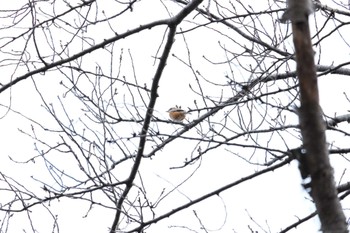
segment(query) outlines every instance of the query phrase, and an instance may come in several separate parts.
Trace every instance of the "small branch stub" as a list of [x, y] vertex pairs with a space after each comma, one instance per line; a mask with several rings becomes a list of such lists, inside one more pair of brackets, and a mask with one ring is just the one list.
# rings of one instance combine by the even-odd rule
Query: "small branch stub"
[[294, 23], [306, 22], [308, 18], [309, 15], [314, 12], [314, 7], [312, 1], [310, 0], [287, 0], [287, 9], [282, 16], [280, 20], [283, 23], [287, 23], [285, 22], [290, 21]]

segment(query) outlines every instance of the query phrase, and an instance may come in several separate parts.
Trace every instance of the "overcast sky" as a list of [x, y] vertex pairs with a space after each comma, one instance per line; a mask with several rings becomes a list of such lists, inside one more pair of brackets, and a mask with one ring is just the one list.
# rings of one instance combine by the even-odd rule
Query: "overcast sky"
[[[67, 64], [59, 69], [54, 68], [27, 79], [0, 93], [0, 137], [2, 148], [0, 170], [5, 176], [0, 177], [2, 192], [0, 196], [1, 206], [13, 199], [13, 194], [5, 181], [11, 177], [18, 182], [16, 186], [45, 198], [49, 194], [43, 190], [44, 184], [60, 190], [63, 185], [74, 186], [76, 180], [87, 180], [72, 154], [52, 150], [44, 160], [39, 154], [60, 142], [59, 124], [46, 108], [53, 109], [63, 122], [83, 134], [89, 139], [102, 137], [104, 131], [101, 126], [93, 121], [87, 107], [66, 87], [73, 86], [67, 81], [71, 74], [86, 93], [94, 93], [92, 80], [101, 80], [101, 87], [108, 84], [103, 78], [89, 79], [75, 76], [78, 72], [69, 72], [68, 65], [82, 67], [93, 72], [100, 69], [103, 74], [115, 77], [150, 88], [159, 62], [156, 57], [162, 53], [167, 31], [165, 26], [159, 26], [133, 35]], [[175, 140], [150, 158], [144, 159], [129, 198], [137, 204], [139, 199], [144, 201], [144, 196], [140, 195], [140, 190], [144, 190], [152, 203], [162, 198], [154, 213], [144, 212], [145, 221], [165, 213], [228, 184], [267, 168], [260, 165], [269, 157], [262, 151], [254, 153], [255, 148], [220, 147], [209, 152], [191, 165], [180, 168], [200, 151], [210, 147], [210, 143], [200, 144], [192, 139], [212, 126], [219, 129], [228, 111], [232, 111], [231, 117], [236, 120], [238, 116], [233, 107], [221, 111], [183, 135], [184, 138]], [[297, 163], [294, 161], [282, 168], [246, 182], [205, 200], [151, 226], [147, 232], [204, 232], [202, 224], [208, 232], [249, 232], [250, 228], [260, 232], [277, 232], [313, 212], [315, 208], [302, 185]], [[249, 48], [250, 44], [237, 34], [233, 33], [225, 26], [214, 24], [198, 28], [184, 34], [179, 33], [207, 21], [203, 17], [192, 13], [179, 27], [168, 61], [160, 82], [154, 116], [163, 121], [169, 120], [166, 110], [178, 104], [185, 110], [211, 107], [215, 104], [197, 94], [201, 92], [214, 100], [231, 98], [237, 91], [220, 85], [227, 84], [227, 76], [234, 75], [235, 82], [248, 82], [255, 78], [234, 60], [228, 65], [223, 47], [236, 53], [243, 52], [243, 44]], [[145, 24], [177, 14], [182, 6], [172, 1], [143, 0], [134, 5], [133, 10], [104, 23], [92, 24], [79, 33], [86, 41], [73, 38], [70, 26], [65, 29], [65, 21], [77, 25], [83, 21], [79, 16], [87, 13], [86, 9], [64, 16], [64, 21], [56, 23], [63, 28], [48, 24], [36, 34], [40, 51], [49, 63], [68, 57], [87, 49], [89, 43], [94, 44]], [[109, 232], [116, 210], [97, 205], [90, 207], [89, 202], [76, 199], [63, 198], [33, 207], [30, 214], [31, 224], [26, 212], [16, 213], [10, 218], [7, 232], [58, 232], [57, 228], [53, 229], [53, 216], [57, 216], [59, 232]], [[36, 52], [32, 38], [28, 34], [6, 46], [9, 37], [22, 33], [32, 26], [32, 17], [28, 12], [5, 18], [11, 12], [2, 10], [0, 19], [1, 31], [1, 84], [5, 84], [26, 73], [42, 66]], [[319, 79], [321, 105], [328, 116], [347, 114], [350, 106], [346, 97], [350, 84], [347, 76], [327, 75]], [[315, 47], [315, 61], [321, 65], [336, 65], [348, 61], [349, 47], [345, 29], [322, 42], [322, 49]], [[126, 85], [120, 83], [115, 86], [117, 108], [126, 119], [130, 111], [145, 116], [148, 97], [145, 93], [139, 95], [136, 89], [129, 90]], [[301, 146], [295, 130], [280, 137], [255, 137], [249, 135], [237, 139], [237, 143], [251, 143], [262, 140], [273, 147], [284, 151]], [[125, 139], [140, 131], [142, 124], [135, 121], [111, 126], [131, 154], [137, 150], [139, 138]], [[54, 10], [57, 15], [68, 9], [64, 1], [44, 2], [36, 3], [37, 22], [43, 22]], [[116, 1], [105, 1], [92, 6], [89, 20], [108, 17], [123, 9]], [[337, 155], [332, 158], [337, 183], [348, 182], [347, 158]], [[150, 126], [166, 138], [182, 130], [184, 125], [153, 121]], [[261, 18], [262, 25], [248, 17], [241, 22], [274, 34], [272, 18]], [[224, 2], [228, 8], [234, 5], [240, 10], [251, 3], [254, 11], [272, 10], [266, 6], [269, 1], [246, 1], [242, 4]], [[255, 118], [247, 115], [243, 119], [257, 127], [260, 118], [259, 113], [266, 111], [267, 119], [271, 119], [276, 115], [274, 110], [267, 111], [264, 105], [257, 105]], [[125, 180], [129, 174], [133, 160], [128, 160], [117, 167], [112, 173], [116, 180]], [[316, 217], [288, 232], [315, 232], [320, 228]], [[327, 142], [348, 148], [348, 139], [330, 131]], [[97, 202], [114, 207], [103, 192], [95, 192], [93, 197]], [[27, 2], [19, 1], [7, 1], [2, 7], [7, 10], [16, 9]], [[296, 114], [282, 113], [287, 125], [297, 124]], [[53, 45], [59, 50], [72, 38], [68, 49], [60, 56], [51, 52]], [[116, 150], [115, 162], [123, 156], [116, 145], [110, 143], [107, 147], [108, 152]], [[185, 123], [195, 120], [207, 111], [189, 113]], [[13, 61], [24, 50], [22, 59], [37, 60], [25, 65]], [[150, 140], [145, 149], [145, 156], [153, 150], [156, 144]], [[282, 102], [290, 101], [292, 95], [275, 97]], [[244, 64], [255, 63], [250, 56], [241, 59]], [[281, 26], [281, 36], [286, 31], [291, 31], [289, 24]], [[0, 216], [2, 223], [8, 219], [8, 213], [1, 211]], [[228, 137], [238, 132], [232, 122], [232, 132], [224, 131]], [[295, 70], [295, 63], [286, 66], [283, 72]], [[330, 31], [337, 23], [327, 24], [324, 34]], [[87, 140], [80, 139], [79, 144], [85, 148], [89, 148]], [[288, 51], [292, 53], [292, 41], [290, 37], [287, 41]], [[270, 3], [273, 10], [285, 4]], [[103, 168], [94, 160], [96, 170], [102, 172]], [[288, 84], [275, 83], [274, 88], [284, 87]], [[327, 19], [318, 14], [318, 24]], [[16, 26], [6, 29], [7, 25], [20, 21]], [[16, 202], [11, 208], [20, 208], [22, 203]], [[68, 1], [73, 7], [82, 1]], [[215, 4], [210, 0], [210, 8], [215, 12]], [[316, 20], [312, 15], [310, 22], [312, 28]], [[204, 10], [209, 4], [206, 0], [201, 6]], [[261, 122], [265, 129], [271, 123]], [[65, 175], [59, 174], [57, 170], [65, 171]], [[112, 58], [107, 51], [114, 51]], [[349, 203], [344, 200], [343, 205], [347, 207]], [[283, 137], [289, 144], [284, 146]], [[341, 128], [349, 125], [342, 123]], [[38, 200], [29, 200], [28, 204]], [[31, 43], [25, 44], [28, 38]]]

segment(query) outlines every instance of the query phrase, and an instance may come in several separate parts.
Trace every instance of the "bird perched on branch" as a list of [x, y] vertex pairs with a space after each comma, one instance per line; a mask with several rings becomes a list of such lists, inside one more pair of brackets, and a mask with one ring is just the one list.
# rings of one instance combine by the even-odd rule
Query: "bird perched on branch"
[[185, 118], [187, 113], [185, 110], [181, 109], [181, 106], [177, 106], [177, 105], [174, 107], [170, 108], [167, 112], [169, 113], [169, 117], [174, 121], [178, 122], [182, 122]]

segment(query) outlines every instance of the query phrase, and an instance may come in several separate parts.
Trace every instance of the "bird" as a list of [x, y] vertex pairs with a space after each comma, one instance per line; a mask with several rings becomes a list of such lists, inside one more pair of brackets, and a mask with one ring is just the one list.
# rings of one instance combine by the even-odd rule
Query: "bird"
[[181, 109], [181, 106], [177, 106], [177, 105], [174, 107], [170, 108], [167, 112], [169, 113], [169, 117], [174, 121], [177, 122], [181, 122], [185, 119], [187, 112], [185, 110]]

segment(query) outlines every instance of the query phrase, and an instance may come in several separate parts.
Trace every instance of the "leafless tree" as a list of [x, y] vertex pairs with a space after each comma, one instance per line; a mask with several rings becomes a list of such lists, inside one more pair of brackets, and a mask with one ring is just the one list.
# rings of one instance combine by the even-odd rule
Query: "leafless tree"
[[[335, 227], [341, 226], [339, 232], [347, 232], [346, 211], [350, 204], [347, 199], [350, 189], [347, 167], [350, 149], [348, 145], [349, 101], [346, 80], [350, 75], [349, 62], [349, 7], [341, 1], [333, 1], [328, 5], [316, 1], [310, 10], [295, 19], [291, 5], [282, 20], [292, 20], [286, 23], [280, 21], [286, 9], [286, 2], [269, 0], [259, 1], [171, 0], [87, 1], [31, 0], [25, 3], [11, 2], [1, 12], [0, 65], [2, 76], [0, 87], [1, 121], [4, 148], [11, 147], [11, 153], [3, 154], [3, 164], [11, 164], [0, 171], [1, 232], [48, 232], [71, 232], [73, 227], [62, 219], [70, 218], [78, 229], [98, 229], [107, 232], [210, 232], [306, 232], [302, 229], [321, 229], [325, 232], [334, 232]], [[165, 111], [179, 104], [188, 113], [184, 122], [171, 121]], [[330, 92], [318, 94], [317, 81], [332, 81], [337, 88], [321, 83]], [[304, 200], [295, 206], [306, 205], [309, 212], [291, 208], [298, 198]], [[24, 145], [34, 141], [34, 151]], [[337, 211], [338, 216], [328, 215], [331, 208]], [[12, 129], [20, 129], [13, 137], [8, 132]], [[321, 225], [313, 221], [319, 217]], [[334, 175], [329, 160], [334, 164]], [[326, 202], [328, 194], [333, 201]]]
[[309, 0], [298, 1], [292, 0], [288, 0], [288, 8], [283, 17], [288, 19], [292, 22], [293, 30], [293, 39], [295, 46], [296, 53], [297, 71], [299, 81], [300, 97], [299, 119], [301, 132], [303, 139], [303, 143], [304, 153], [299, 156], [301, 172], [303, 178], [311, 177], [311, 182], [305, 186], [310, 188], [310, 193], [315, 203], [318, 215], [320, 219], [322, 232], [348, 232], [345, 217], [338, 196], [338, 192], [334, 180], [333, 171], [330, 163], [325, 132], [325, 124], [322, 115], [322, 111], [319, 102], [319, 97], [317, 77], [314, 60], [314, 53], [310, 36], [310, 32], [308, 22], [308, 17], [313, 11], [313, 3]]

